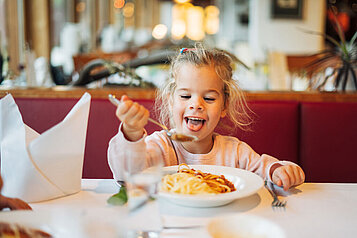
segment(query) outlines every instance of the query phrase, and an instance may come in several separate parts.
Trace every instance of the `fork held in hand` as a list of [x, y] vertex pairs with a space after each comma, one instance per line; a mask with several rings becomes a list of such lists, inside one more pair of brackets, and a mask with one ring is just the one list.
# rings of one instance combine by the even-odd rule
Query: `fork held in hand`
[[267, 181], [265, 181], [265, 187], [269, 192], [271, 194], [273, 198], [272, 207], [282, 207], [286, 208], [285, 207], [287, 203], [286, 201], [280, 201], [275, 192], [273, 186], [274, 186], [271, 182]]
[[[166, 131], [167, 136], [172, 140], [173, 140], [181, 142], [192, 141], [196, 141], [199, 139], [195, 136], [191, 135], [187, 135], [174, 132], [168, 130], [168, 129], [166, 126], [151, 118], [148, 118], [148, 122], [149, 121], [157, 125]], [[113, 105], [118, 106], [121, 102], [113, 95], [109, 94], [108, 97], [109, 100]]]

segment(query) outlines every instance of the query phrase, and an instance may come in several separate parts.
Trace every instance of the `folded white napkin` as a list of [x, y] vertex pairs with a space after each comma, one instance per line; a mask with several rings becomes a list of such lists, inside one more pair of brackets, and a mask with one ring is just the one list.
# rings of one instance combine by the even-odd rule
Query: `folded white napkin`
[[1, 153], [1, 172], [4, 182], [3, 195], [11, 197], [17, 197], [22, 199], [27, 202], [37, 202], [47, 200], [72, 194], [80, 191], [87, 128], [91, 96], [86, 92], [64, 119], [63, 121], [41, 134], [37, 133], [23, 122], [20, 112], [13, 98], [10, 94], [0, 100], [0, 123]]

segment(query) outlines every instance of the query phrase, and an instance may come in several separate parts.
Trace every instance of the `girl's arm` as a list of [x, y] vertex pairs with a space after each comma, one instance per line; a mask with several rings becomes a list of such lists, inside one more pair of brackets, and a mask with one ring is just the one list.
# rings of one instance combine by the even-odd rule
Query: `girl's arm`
[[250, 146], [243, 142], [240, 142], [238, 149], [238, 167], [248, 170], [255, 173], [259, 175], [264, 179], [270, 180], [278, 186], [282, 186], [287, 191], [290, 187], [298, 185], [304, 182], [305, 176], [303, 171], [300, 166], [292, 162], [288, 161], [281, 161], [269, 155], [264, 154], [262, 155], [257, 154]]
[[118, 134], [113, 137], [109, 143], [108, 152], [108, 162], [114, 177], [117, 180], [124, 180], [124, 172], [125, 160], [135, 160], [136, 167], [133, 169], [142, 169], [147, 167], [154, 162], [152, 160], [160, 160], [163, 162], [164, 166], [176, 164], [176, 156], [171, 144], [164, 131], [152, 133], [149, 137], [144, 129], [144, 135], [138, 140], [133, 142], [126, 139], [122, 130], [124, 124], [121, 124], [119, 130]]

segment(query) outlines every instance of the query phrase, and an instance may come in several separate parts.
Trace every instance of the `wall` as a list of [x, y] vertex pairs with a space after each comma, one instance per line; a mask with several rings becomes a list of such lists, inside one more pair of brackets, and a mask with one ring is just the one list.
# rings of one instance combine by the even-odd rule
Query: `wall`
[[303, 0], [303, 18], [298, 20], [294, 19], [271, 19], [270, 14], [272, 0], [251, 0], [249, 8], [249, 44], [252, 50], [252, 53], [255, 59], [260, 62], [264, 61], [267, 52], [278, 51], [292, 55], [297, 55], [310, 54], [318, 51], [324, 49], [324, 41], [322, 37], [305, 33], [297, 28], [301, 28], [320, 32], [324, 32], [325, 24], [325, 19], [326, 5], [325, 0]]
[[215, 37], [217, 42], [218, 47], [230, 50], [229, 48], [233, 46], [237, 42], [246, 42], [248, 39], [248, 24], [242, 23], [240, 18], [243, 14], [248, 12], [249, 4], [248, 0], [235, 1], [237, 0], [216, 0], [215, 4], [219, 7], [220, 11], [220, 22], [219, 31]]

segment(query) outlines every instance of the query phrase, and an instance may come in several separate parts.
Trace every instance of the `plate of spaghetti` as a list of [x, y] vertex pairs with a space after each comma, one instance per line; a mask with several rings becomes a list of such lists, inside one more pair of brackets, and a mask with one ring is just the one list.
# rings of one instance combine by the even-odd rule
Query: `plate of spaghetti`
[[237, 199], [249, 196], [255, 194], [263, 185], [263, 179], [257, 175], [251, 172], [237, 168], [211, 165], [193, 165], [179, 164], [181, 165], [165, 167], [163, 170], [164, 175], [161, 182], [159, 195], [163, 198], [179, 205], [194, 207], [213, 207], [225, 205]]

